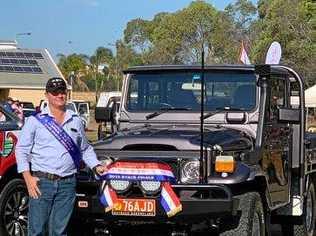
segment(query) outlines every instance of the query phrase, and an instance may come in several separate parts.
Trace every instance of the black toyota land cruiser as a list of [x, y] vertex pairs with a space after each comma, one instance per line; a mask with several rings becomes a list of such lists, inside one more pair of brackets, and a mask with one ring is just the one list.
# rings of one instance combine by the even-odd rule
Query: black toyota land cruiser
[[[108, 234], [114, 226], [141, 224], [164, 224], [170, 226], [170, 235], [186, 235], [196, 229], [208, 231], [213, 229], [220, 235], [265, 235], [270, 233], [270, 223], [281, 223], [284, 235], [313, 235], [315, 222], [315, 182], [316, 158], [315, 154], [316, 140], [314, 136], [305, 132], [304, 93], [302, 80], [297, 73], [288, 67], [276, 65], [265, 65], [249, 66], [236, 65], [232, 66], [206, 66], [202, 69], [198, 66], [152, 66], [134, 67], [126, 70], [117, 122], [118, 132], [96, 143], [94, 147], [99, 159], [108, 165], [108, 174], [102, 177], [103, 182], [95, 180], [93, 173], [83, 170], [79, 176], [76, 215], [83, 219], [103, 224]], [[300, 102], [294, 103], [294, 96]]]

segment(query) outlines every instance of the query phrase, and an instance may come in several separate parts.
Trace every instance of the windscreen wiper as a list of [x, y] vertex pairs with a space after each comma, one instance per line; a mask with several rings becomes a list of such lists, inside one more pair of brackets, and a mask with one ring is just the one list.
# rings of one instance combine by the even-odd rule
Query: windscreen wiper
[[164, 107], [160, 108], [160, 111], [157, 111], [150, 114], [146, 115], [146, 120], [148, 120], [158, 116], [164, 113], [166, 113], [170, 111], [178, 111], [191, 110], [191, 108], [185, 107]]
[[216, 114], [226, 111], [243, 111], [246, 109], [242, 108], [232, 107], [227, 106], [225, 107], [219, 107], [215, 108], [215, 111], [210, 112], [203, 115], [203, 120], [204, 120]]

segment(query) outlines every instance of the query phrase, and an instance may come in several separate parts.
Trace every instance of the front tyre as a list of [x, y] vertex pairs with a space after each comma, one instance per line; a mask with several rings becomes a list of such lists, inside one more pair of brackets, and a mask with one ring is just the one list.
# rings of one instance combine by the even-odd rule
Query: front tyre
[[255, 192], [249, 192], [251, 193], [246, 193], [237, 197], [240, 199], [239, 206], [239, 212], [241, 213], [239, 221], [237, 227], [233, 229], [220, 233], [220, 236], [265, 236], [265, 216], [264, 212], [261, 198], [259, 193]]
[[8, 182], [3, 189], [0, 195], [0, 236], [27, 236], [27, 226], [28, 218], [27, 220], [28, 206], [28, 194], [27, 189], [23, 180], [19, 179], [13, 179]]

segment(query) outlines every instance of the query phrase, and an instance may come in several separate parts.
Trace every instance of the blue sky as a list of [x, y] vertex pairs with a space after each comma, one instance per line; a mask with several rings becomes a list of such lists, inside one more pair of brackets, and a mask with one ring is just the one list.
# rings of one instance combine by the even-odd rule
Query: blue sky
[[[113, 48], [107, 44], [112, 44], [123, 36], [123, 31], [130, 20], [137, 18], [148, 19], [152, 19], [154, 15], [160, 12], [174, 12], [188, 6], [192, 0], [1, 0], [1, 7], [0, 22], [2, 22], [0, 29], [0, 39], [8, 39], [12, 40], [16, 38], [20, 47], [33, 48], [47, 48], [55, 58], [56, 54], [61, 53], [65, 54], [76, 53], [83, 53], [91, 56], [98, 46], [103, 46]], [[224, 9], [229, 3], [236, 2], [232, 0], [207, 0], [207, 2], [212, 4], [218, 9]], [[30, 36], [21, 35], [16, 36], [18, 33], [32, 32]]]

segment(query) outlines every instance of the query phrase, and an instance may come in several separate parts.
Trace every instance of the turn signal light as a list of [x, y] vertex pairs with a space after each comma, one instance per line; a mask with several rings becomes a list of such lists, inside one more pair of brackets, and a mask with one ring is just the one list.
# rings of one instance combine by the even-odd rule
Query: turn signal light
[[235, 166], [235, 162], [233, 156], [217, 156], [216, 158], [215, 167], [215, 171], [218, 172], [223, 172], [230, 173], [234, 172]]

